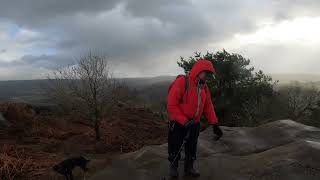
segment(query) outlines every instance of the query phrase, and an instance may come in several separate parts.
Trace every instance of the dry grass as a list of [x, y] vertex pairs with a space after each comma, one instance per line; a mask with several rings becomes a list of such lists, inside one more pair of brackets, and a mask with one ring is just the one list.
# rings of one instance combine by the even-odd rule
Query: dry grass
[[[8, 112], [8, 119], [12, 124], [11, 128], [0, 131], [0, 180], [24, 179], [41, 180], [49, 180], [64, 179], [52, 170], [53, 165], [72, 155], [85, 154], [90, 154], [91, 159], [89, 176], [98, 169], [105, 166], [106, 164], [94, 165], [100, 163], [101, 159], [111, 158], [114, 154], [133, 151], [138, 149], [145, 145], [152, 144], [159, 144], [165, 142], [166, 138], [166, 123], [157, 119], [151, 112], [139, 109], [125, 107], [114, 110], [122, 113], [116, 113], [119, 115], [102, 122], [101, 127], [101, 136], [104, 141], [96, 142], [95, 140], [94, 131], [91, 127], [84, 123], [84, 120], [71, 116], [58, 117], [52, 116], [44, 116], [26, 112], [32, 111], [22, 105], [13, 105], [15, 104], [3, 105], [0, 104], [0, 109], [4, 107], [4, 112]], [[24, 114], [32, 114], [29, 116], [24, 116]]]
[[23, 149], [22, 150], [18, 150], [18, 149], [12, 146], [4, 145], [2, 148], [0, 155], [0, 175], [1, 179], [6, 180], [11, 180], [23, 177], [27, 174], [30, 168], [30, 164], [32, 164], [32, 162], [30, 158], [26, 156], [26, 155]]
[[32, 152], [28, 152], [26, 149], [22, 148], [12, 145], [3, 145], [0, 150], [0, 179], [3, 180], [29, 179], [37, 179], [42, 176], [48, 173], [53, 164], [55, 164], [60, 157], [49, 155], [51, 154], [40, 152], [35, 153], [37, 154], [32, 154]]

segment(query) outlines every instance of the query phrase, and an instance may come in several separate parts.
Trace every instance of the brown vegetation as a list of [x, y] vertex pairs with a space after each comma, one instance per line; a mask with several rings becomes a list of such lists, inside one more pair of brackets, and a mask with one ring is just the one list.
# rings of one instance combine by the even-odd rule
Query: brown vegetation
[[49, 179], [58, 179], [61, 177], [52, 172], [51, 167], [66, 157], [74, 155], [83, 155], [88, 157], [93, 160], [89, 167], [89, 173], [95, 171], [96, 165], [93, 163], [102, 163], [101, 158], [108, 162], [112, 155], [122, 153], [134, 151], [145, 145], [156, 144], [163, 144], [166, 140], [166, 125], [165, 121], [161, 120], [150, 111], [146, 109], [138, 109], [130, 108], [126, 105], [122, 105], [112, 112], [108, 117], [104, 117], [101, 124], [101, 141], [96, 141], [94, 129], [86, 124], [84, 119], [79, 119], [74, 116], [57, 117], [52, 115], [42, 115], [38, 114], [29, 106], [25, 104], [7, 103], [0, 103], [0, 111], [4, 116], [11, 123], [11, 127], [0, 127], [0, 175], [1, 179]]

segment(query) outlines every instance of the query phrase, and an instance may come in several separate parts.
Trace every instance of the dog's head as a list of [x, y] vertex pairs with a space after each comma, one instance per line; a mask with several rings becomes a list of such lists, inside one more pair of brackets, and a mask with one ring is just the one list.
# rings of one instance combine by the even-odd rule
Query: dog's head
[[84, 171], [88, 170], [87, 165], [87, 164], [91, 161], [87, 159], [82, 156], [80, 156], [78, 160], [78, 163], [79, 167], [83, 169], [83, 171]]
[[67, 173], [66, 172], [65, 168], [62, 167], [58, 165], [54, 165], [56, 166], [53, 166], [53, 170], [57, 172], [58, 173], [63, 174]]

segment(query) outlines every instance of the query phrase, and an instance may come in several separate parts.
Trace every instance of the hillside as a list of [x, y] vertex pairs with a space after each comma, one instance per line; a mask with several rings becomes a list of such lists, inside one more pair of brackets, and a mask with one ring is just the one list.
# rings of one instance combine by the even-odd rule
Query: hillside
[[[167, 139], [166, 132], [167, 124], [147, 109], [139, 109], [121, 105], [101, 122], [101, 141], [96, 141], [94, 131], [89, 122], [74, 116], [66, 116], [58, 117], [44, 114], [38, 112], [29, 105], [26, 104], [6, 102], [7, 103], [0, 103], [0, 179], [17, 176], [15, 179], [51, 179], [58, 180], [63, 178], [52, 171], [52, 166], [56, 164], [62, 160], [71, 156], [83, 155], [91, 160], [90, 165], [89, 175], [100, 169], [107, 164], [114, 155], [135, 151], [146, 145], [163, 144]], [[82, 173], [75, 171], [76, 177]]]
[[[205, 179], [208, 180], [250, 180], [281, 180], [285, 179], [296, 180], [305, 179], [312, 180], [316, 180], [320, 179], [320, 129], [304, 125], [288, 120], [281, 120], [253, 128], [239, 128], [223, 127], [225, 135], [219, 142], [213, 142], [211, 129], [206, 130], [201, 133], [198, 148], [198, 160], [196, 165], [202, 174], [199, 180]], [[104, 170], [93, 176], [90, 180], [116, 179], [121, 180], [129, 179], [136, 180], [144, 179], [153, 180], [151, 179], [160, 180], [168, 173], [167, 150], [167, 143], [159, 146], [147, 146], [135, 152], [126, 154], [114, 159], [111, 166], [106, 166]], [[180, 168], [182, 175], [182, 162]], [[179, 179], [187, 179], [182, 177]]]

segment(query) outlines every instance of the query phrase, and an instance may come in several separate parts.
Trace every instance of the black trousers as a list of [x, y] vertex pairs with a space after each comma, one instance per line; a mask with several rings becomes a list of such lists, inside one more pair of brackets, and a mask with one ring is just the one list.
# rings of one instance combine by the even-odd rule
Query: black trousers
[[[181, 156], [180, 152], [178, 155], [179, 150], [183, 143], [184, 138], [187, 134], [187, 129], [182, 125], [176, 122], [172, 121], [169, 122], [168, 144], [168, 159], [171, 163], [172, 162], [176, 156], [178, 156], [177, 157], [174, 163], [174, 166], [178, 167], [178, 163], [181, 157]], [[189, 128], [190, 133], [189, 137], [186, 142], [185, 145], [185, 160], [188, 161], [195, 160], [196, 158], [197, 149], [197, 145], [200, 128], [200, 122]]]

